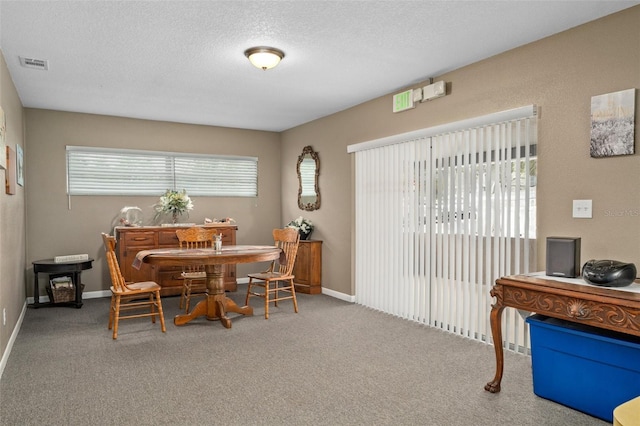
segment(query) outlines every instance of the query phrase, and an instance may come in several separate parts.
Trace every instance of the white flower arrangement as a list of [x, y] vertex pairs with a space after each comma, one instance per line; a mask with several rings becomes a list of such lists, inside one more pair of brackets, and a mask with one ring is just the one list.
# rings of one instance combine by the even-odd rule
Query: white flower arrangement
[[288, 228], [292, 228], [296, 229], [300, 232], [306, 234], [310, 234], [314, 230], [314, 226], [311, 220], [306, 219], [301, 216], [290, 222], [287, 226]]
[[170, 190], [168, 189], [160, 198], [159, 202], [153, 206], [156, 212], [155, 218], [156, 220], [163, 214], [171, 214], [174, 222], [174, 224], [177, 220], [177, 216], [189, 211], [193, 209], [193, 204], [190, 198], [184, 189], [182, 191]]

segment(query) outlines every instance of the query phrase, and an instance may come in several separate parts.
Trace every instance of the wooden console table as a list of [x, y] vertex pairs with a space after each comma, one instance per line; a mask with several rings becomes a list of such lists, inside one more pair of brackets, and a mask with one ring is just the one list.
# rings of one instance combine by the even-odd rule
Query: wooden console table
[[496, 300], [490, 314], [490, 319], [496, 359], [496, 371], [494, 379], [485, 385], [485, 390], [494, 393], [499, 392], [503, 373], [504, 357], [502, 340], [501, 319], [502, 312], [505, 307], [511, 307], [569, 321], [633, 335], [640, 336], [640, 284], [638, 280], [629, 286], [615, 289], [590, 285], [580, 279], [556, 279], [540, 274], [506, 276], [497, 280], [490, 293]]

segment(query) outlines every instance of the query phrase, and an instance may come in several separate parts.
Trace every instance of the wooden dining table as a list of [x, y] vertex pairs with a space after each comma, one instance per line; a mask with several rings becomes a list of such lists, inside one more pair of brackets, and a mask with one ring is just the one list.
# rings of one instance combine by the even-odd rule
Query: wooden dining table
[[181, 249], [173, 248], [145, 250], [139, 252], [133, 262], [133, 267], [139, 269], [143, 262], [153, 265], [176, 266], [203, 265], [206, 273], [206, 298], [198, 303], [190, 313], [174, 316], [174, 325], [179, 326], [186, 324], [199, 316], [205, 316], [207, 320], [219, 320], [227, 329], [232, 327], [231, 319], [226, 314], [232, 312], [247, 315], [253, 315], [253, 308], [249, 306], [239, 306], [225, 294], [223, 269], [226, 264], [265, 262], [279, 259], [282, 255], [282, 250], [274, 246], [232, 245], [223, 246], [221, 250], [210, 249]]

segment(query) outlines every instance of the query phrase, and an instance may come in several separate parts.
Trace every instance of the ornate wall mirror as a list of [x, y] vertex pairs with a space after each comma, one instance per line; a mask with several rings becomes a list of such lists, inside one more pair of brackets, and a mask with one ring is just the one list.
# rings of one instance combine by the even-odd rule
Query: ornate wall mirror
[[306, 146], [299, 157], [297, 164], [297, 173], [299, 182], [298, 199], [298, 205], [301, 210], [311, 211], [319, 209], [321, 200], [318, 182], [320, 163], [318, 155], [310, 146]]

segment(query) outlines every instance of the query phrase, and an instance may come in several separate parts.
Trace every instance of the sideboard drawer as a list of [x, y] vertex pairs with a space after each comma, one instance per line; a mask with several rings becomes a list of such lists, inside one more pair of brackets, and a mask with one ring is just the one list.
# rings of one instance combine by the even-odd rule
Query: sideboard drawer
[[155, 246], [155, 232], [150, 232], [141, 231], [139, 232], [128, 232], [124, 234], [124, 241], [126, 246]]

